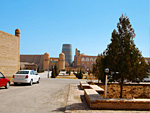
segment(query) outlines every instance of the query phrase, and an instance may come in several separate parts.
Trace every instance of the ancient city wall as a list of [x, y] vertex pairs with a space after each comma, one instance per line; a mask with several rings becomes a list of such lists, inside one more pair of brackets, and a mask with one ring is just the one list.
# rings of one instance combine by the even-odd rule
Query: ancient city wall
[[12, 35], [8, 33], [6, 33], [2, 31], [0, 31], [0, 72], [1, 72], [6, 76], [10, 77], [14, 75], [12, 74], [15, 74], [20, 68], [20, 30], [18, 29], [16, 29], [15, 34], [17, 36]]
[[43, 69], [43, 63], [44, 55], [20, 55], [20, 62], [25, 62], [37, 64], [40, 68], [41, 69]]

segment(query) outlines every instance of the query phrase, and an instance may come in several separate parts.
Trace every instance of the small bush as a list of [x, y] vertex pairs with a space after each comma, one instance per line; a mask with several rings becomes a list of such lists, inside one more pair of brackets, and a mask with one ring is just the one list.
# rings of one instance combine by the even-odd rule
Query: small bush
[[83, 78], [83, 74], [81, 70], [80, 71], [80, 72], [76, 74], [77, 73], [74, 73], [78, 79], [82, 79]]

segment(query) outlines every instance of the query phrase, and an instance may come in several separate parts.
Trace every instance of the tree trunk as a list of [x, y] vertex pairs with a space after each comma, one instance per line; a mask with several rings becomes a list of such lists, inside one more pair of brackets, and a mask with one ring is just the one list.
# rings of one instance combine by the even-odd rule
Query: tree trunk
[[122, 98], [123, 88], [123, 79], [121, 79], [120, 88], [120, 98]]

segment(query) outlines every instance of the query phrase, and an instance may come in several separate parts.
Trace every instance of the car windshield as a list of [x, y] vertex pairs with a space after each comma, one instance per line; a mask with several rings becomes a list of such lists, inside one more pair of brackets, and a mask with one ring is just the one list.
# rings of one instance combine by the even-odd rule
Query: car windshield
[[4, 77], [2, 73], [0, 73], [0, 78], [3, 78]]
[[28, 71], [19, 71], [15, 74], [28, 74], [30, 72]]

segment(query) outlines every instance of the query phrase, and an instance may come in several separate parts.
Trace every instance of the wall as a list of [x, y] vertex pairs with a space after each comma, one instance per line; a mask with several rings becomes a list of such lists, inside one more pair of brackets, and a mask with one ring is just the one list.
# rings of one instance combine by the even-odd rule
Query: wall
[[37, 64], [40, 68], [41, 69], [43, 69], [43, 59], [44, 55], [20, 55], [20, 62], [25, 62]]
[[19, 36], [15, 36], [8, 33], [6, 33], [2, 31], [0, 31], [0, 72], [1, 72], [6, 76], [10, 77], [14, 75], [12, 74], [15, 74], [20, 68], [20, 31], [18, 35]]

